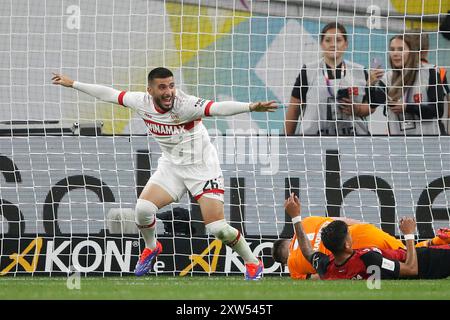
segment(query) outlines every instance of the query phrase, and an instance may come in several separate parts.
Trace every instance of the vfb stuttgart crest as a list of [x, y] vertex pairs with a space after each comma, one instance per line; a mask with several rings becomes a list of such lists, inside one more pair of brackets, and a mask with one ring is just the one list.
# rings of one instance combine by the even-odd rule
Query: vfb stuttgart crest
[[175, 113], [171, 112], [170, 115], [171, 119], [176, 123], [179, 123], [180, 121], [180, 120], [179, 116]]

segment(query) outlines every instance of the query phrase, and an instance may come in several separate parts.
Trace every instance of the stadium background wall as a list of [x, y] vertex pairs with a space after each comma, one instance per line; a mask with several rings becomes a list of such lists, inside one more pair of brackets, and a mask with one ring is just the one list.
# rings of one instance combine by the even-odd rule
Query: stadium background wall
[[[227, 219], [244, 233], [252, 244], [264, 257], [269, 273], [281, 273], [280, 267], [270, 260], [270, 246], [274, 238], [292, 236], [292, 226], [284, 212], [283, 201], [291, 190], [300, 194], [304, 215], [323, 215], [328, 211], [331, 216], [345, 216], [374, 223], [393, 235], [400, 234], [394, 225], [400, 216], [415, 214], [418, 222], [419, 238], [430, 238], [439, 223], [448, 224], [449, 210], [446, 206], [450, 181], [449, 169], [444, 165], [450, 163], [450, 137], [412, 137], [408, 139], [392, 137], [322, 138], [318, 145], [315, 137], [249, 136], [219, 136], [212, 140], [219, 151], [226, 186], [225, 209]], [[88, 274], [129, 273], [137, 258], [142, 243], [137, 242], [137, 234], [111, 234], [107, 227], [107, 213], [112, 209], [133, 209], [137, 196], [149, 176], [155, 171], [160, 152], [158, 145], [148, 136], [111, 136], [93, 137], [71, 136], [0, 137], [1, 203], [1, 270], [44, 272], [57, 274], [75, 262]], [[163, 223], [158, 220], [158, 231], [165, 247], [161, 260], [165, 265], [161, 272], [179, 274], [190, 263], [189, 255], [200, 255], [211, 266], [216, 255], [214, 273], [234, 273], [242, 266], [232, 253], [204, 235], [197, 205], [186, 195], [176, 206], [189, 209], [196, 231], [191, 237], [164, 235]], [[205, 274], [205, 268], [198, 263], [194, 268], [195, 273]]]

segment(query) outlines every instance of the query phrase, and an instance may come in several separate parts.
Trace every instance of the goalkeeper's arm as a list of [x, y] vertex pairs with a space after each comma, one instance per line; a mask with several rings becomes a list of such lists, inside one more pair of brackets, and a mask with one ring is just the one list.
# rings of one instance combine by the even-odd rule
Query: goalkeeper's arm
[[104, 101], [117, 104], [119, 95], [120, 95], [120, 91], [116, 90], [112, 88], [100, 85], [83, 83], [73, 80], [67, 76], [60, 74], [53, 73], [53, 79], [52, 77], [53, 84], [58, 84], [67, 87], [71, 87], [92, 96]]
[[302, 226], [300, 216], [300, 210], [301, 206], [298, 198], [293, 192], [290, 197], [286, 200], [284, 206], [286, 211], [293, 221], [295, 232], [297, 237], [297, 241], [303, 255], [307, 260], [311, 262], [311, 259], [314, 253], [312, 246], [305, 233]]

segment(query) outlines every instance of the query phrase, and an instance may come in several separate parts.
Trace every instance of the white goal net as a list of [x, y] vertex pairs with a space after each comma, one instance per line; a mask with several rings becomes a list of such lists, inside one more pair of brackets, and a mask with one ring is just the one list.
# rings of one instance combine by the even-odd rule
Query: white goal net
[[[450, 146], [447, 90], [441, 83], [450, 65], [449, 1], [443, 0], [422, 1], [401, 0], [296, 1], [286, 0], [63, 0], [1, 0], [0, 12], [0, 275], [65, 275], [76, 269], [85, 274], [108, 275], [130, 275], [144, 245], [134, 224], [134, 209], [137, 198], [148, 179], [155, 172], [161, 152], [141, 119], [128, 109], [102, 102], [77, 91], [51, 85], [52, 72], [62, 73], [82, 82], [101, 84], [121, 90], [146, 91], [148, 72], [159, 65], [174, 71], [177, 86], [187, 93], [212, 100], [260, 101], [275, 100], [281, 107], [274, 113], [253, 113], [230, 117], [203, 119], [218, 152], [225, 181], [225, 215], [227, 220], [244, 234], [255, 253], [264, 258], [266, 274], [287, 274], [271, 259], [270, 248], [275, 239], [292, 237], [293, 229], [282, 205], [290, 191], [300, 195], [303, 215], [344, 216], [372, 223], [395, 236], [400, 236], [397, 224], [400, 217], [414, 215], [418, 222], [418, 239], [432, 238], [435, 229], [450, 226]], [[396, 35], [415, 34], [431, 68], [436, 70], [436, 82], [432, 88], [419, 78], [416, 106], [423, 102], [435, 110], [432, 120], [440, 130], [430, 133], [424, 129], [409, 136], [406, 131], [396, 135], [389, 131], [389, 108], [380, 102], [362, 121], [368, 129], [367, 134], [304, 134], [307, 112], [295, 122], [295, 134], [286, 136], [285, 126], [296, 81], [305, 65], [308, 70], [309, 90], [303, 97], [308, 108], [320, 105], [319, 99], [331, 86], [335, 89], [357, 88], [356, 75], [345, 82], [319, 82], [321, 68], [309, 69], [324, 56], [320, 31], [326, 24], [339, 22], [345, 27], [347, 40], [341, 72], [353, 73], [365, 69], [369, 77], [373, 68], [389, 72], [395, 69], [389, 57], [390, 39]], [[233, 252], [206, 234], [198, 205], [187, 193], [182, 200], [158, 211], [157, 228], [164, 250], [152, 273], [180, 275], [203, 274], [240, 274], [244, 268], [242, 261]], [[424, 115], [420, 111], [414, 123], [418, 126]], [[367, 88], [378, 86], [376, 81]]]

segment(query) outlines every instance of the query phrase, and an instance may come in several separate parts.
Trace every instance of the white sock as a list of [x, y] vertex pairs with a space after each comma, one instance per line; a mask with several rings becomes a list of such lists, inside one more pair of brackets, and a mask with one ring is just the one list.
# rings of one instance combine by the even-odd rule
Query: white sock
[[259, 264], [259, 261], [255, 255], [254, 255], [246, 241], [239, 231], [231, 226], [223, 219], [221, 220], [215, 221], [206, 225], [207, 231], [223, 242], [225, 244], [229, 246], [235, 251], [242, 257], [245, 263]]
[[235, 251], [242, 257], [246, 264], [247, 263], [257, 264], [260, 262], [259, 261], [255, 255], [254, 255], [245, 239], [238, 230], [233, 228], [235, 230], [238, 232], [239, 238], [236, 244], [232, 247], [231, 248]]
[[136, 223], [139, 230], [145, 242], [147, 248], [152, 249], [156, 248], [156, 212], [158, 211], [158, 207], [156, 205], [149, 201], [141, 199], [138, 199], [136, 206]]

